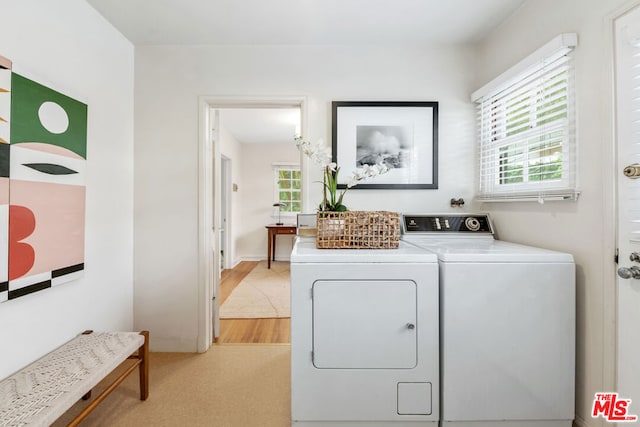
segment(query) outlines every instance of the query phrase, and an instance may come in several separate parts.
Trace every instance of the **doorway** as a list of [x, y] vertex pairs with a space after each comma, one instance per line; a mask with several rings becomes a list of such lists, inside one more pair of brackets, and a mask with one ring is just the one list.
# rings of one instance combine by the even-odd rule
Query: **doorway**
[[[293, 235], [282, 235], [277, 238], [276, 257], [273, 262], [268, 255], [267, 227], [280, 221], [295, 225], [295, 214], [300, 211], [300, 154], [293, 142], [293, 136], [298, 132], [300, 121], [300, 108], [219, 108], [218, 140], [222, 157], [221, 174], [221, 190], [222, 200], [221, 229], [231, 229], [225, 233], [227, 242], [233, 243], [226, 259], [230, 261], [231, 272], [222, 272], [220, 284], [220, 334], [216, 343], [289, 343], [290, 300], [289, 255], [292, 249]], [[225, 165], [231, 161], [236, 166], [230, 178], [225, 179]], [[232, 206], [225, 225], [225, 194], [231, 194], [229, 201]], [[238, 189], [232, 193], [230, 188], [233, 183], [237, 184]]]
[[[269, 213], [259, 226], [254, 225], [250, 228], [254, 231], [258, 230], [264, 234], [264, 247], [258, 252], [255, 246], [253, 253], [242, 255], [243, 245], [255, 239], [237, 239], [246, 225], [244, 221], [238, 221], [236, 214], [240, 210], [245, 213], [244, 207], [234, 207], [234, 198], [245, 189], [251, 188], [235, 181], [234, 172], [243, 168], [232, 156], [225, 155], [229, 162], [225, 167], [223, 163], [220, 137], [224, 138], [224, 123], [219, 123], [220, 111], [243, 109], [278, 109], [291, 108], [298, 109], [300, 120], [299, 128], [304, 135], [306, 108], [306, 101], [305, 97], [261, 99], [200, 97], [201, 134], [200, 139], [201, 158], [200, 189], [200, 229], [202, 235], [200, 265], [200, 308], [199, 316], [202, 327], [199, 333], [199, 351], [206, 351], [216, 337], [220, 337], [220, 329], [216, 328], [220, 315], [216, 298], [220, 299], [221, 271], [230, 274], [243, 262], [257, 262], [266, 258], [266, 230], [264, 226], [273, 219], [278, 212], [272, 207], [273, 203], [268, 203]], [[223, 204], [223, 181], [227, 188], [232, 188], [226, 201], [226, 215], [221, 212]], [[285, 141], [293, 147], [293, 131]], [[296, 161], [303, 167], [303, 158], [296, 152]], [[221, 174], [226, 167], [227, 181]]]

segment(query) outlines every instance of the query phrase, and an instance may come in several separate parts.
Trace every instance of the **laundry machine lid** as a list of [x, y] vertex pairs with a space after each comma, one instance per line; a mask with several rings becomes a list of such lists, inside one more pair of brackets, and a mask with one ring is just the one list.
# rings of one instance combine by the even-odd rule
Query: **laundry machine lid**
[[497, 262], [530, 263], [573, 263], [574, 259], [571, 254], [492, 239], [467, 239], [463, 238], [449, 239], [441, 239], [429, 238], [417, 239], [413, 238], [411, 242], [418, 246], [437, 253], [440, 261], [445, 262]]
[[502, 241], [495, 239], [492, 222], [487, 214], [403, 214], [403, 240], [437, 253], [440, 262], [483, 262], [554, 263], [573, 262], [572, 255], [540, 248]]
[[347, 262], [354, 263], [438, 263], [437, 254], [400, 240], [399, 248], [395, 249], [316, 249], [315, 238], [301, 237], [297, 237], [291, 256], [291, 263], [343, 263]]

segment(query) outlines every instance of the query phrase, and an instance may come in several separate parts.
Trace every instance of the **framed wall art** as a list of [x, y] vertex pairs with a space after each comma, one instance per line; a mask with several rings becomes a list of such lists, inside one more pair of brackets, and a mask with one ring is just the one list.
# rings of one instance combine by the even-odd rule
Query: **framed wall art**
[[[332, 106], [332, 151], [333, 161], [346, 171], [382, 162], [391, 169], [388, 173], [369, 179], [365, 183], [356, 185], [355, 189], [438, 189], [438, 102], [388, 101], [333, 101]], [[349, 173], [341, 173], [339, 179], [339, 188], [344, 188], [350, 177]]]
[[16, 73], [0, 63], [0, 303], [52, 287], [81, 277], [84, 267], [85, 208], [85, 179], [87, 140], [87, 105]]

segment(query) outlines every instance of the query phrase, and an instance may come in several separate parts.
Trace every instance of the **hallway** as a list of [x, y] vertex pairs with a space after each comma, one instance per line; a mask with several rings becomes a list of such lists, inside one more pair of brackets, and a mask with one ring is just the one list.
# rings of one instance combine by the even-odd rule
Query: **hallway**
[[[253, 319], [220, 319], [220, 337], [216, 339], [215, 343], [231, 343], [286, 344], [290, 343], [290, 318], [257, 318]], [[231, 293], [250, 272], [258, 265], [258, 261], [245, 261], [238, 264], [235, 268], [228, 270], [223, 270], [220, 285], [220, 306], [222, 306]]]

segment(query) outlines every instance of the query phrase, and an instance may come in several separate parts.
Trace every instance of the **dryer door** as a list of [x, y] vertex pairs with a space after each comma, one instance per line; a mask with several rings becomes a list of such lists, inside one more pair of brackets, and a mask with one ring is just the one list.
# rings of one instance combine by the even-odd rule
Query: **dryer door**
[[417, 327], [416, 318], [417, 312], [416, 283], [408, 280], [403, 281], [347, 280], [345, 281], [316, 281], [313, 286], [313, 363], [316, 368], [345, 369], [382, 369], [415, 368], [417, 361]]

